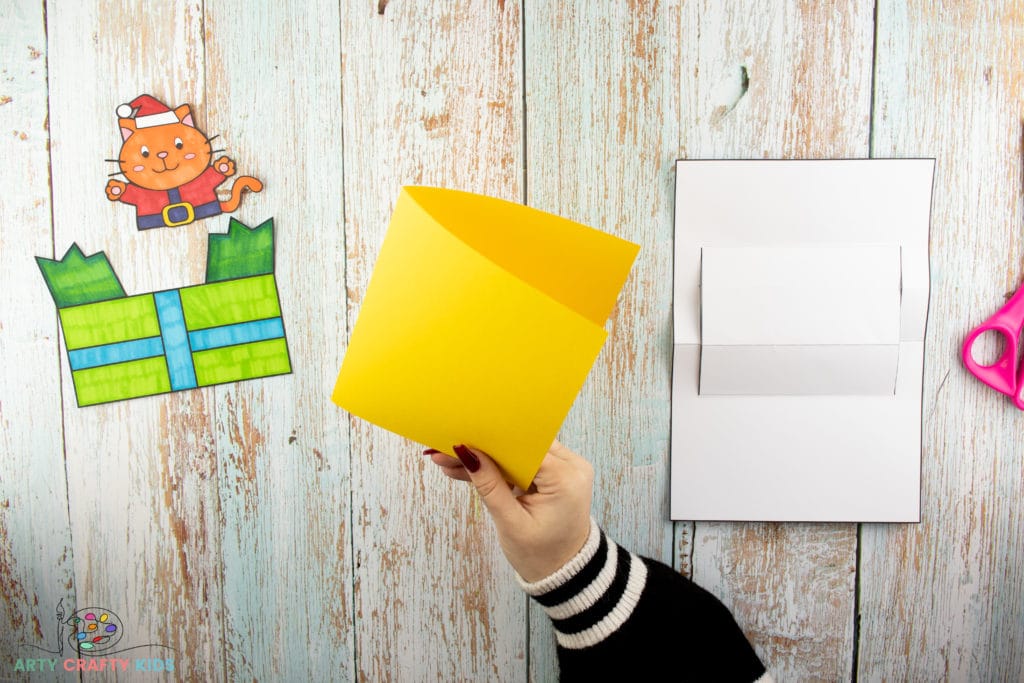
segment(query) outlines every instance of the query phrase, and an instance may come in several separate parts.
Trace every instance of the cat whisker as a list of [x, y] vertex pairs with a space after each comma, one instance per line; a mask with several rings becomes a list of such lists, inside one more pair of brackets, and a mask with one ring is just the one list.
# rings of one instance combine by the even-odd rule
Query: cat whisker
[[124, 173], [123, 171], [119, 171], [114, 173], [108, 174], [108, 177], [111, 177], [119, 175], [124, 175]]
[[107, 162], [118, 163], [125, 163], [125, 160], [119, 159], [105, 159], [103, 160]]
[[227, 150], [223, 149], [217, 149], [215, 150], [211, 150], [211, 154], [214, 153], [223, 152]]
[[207, 142], [209, 142], [221, 136], [218, 134], [207, 138]]

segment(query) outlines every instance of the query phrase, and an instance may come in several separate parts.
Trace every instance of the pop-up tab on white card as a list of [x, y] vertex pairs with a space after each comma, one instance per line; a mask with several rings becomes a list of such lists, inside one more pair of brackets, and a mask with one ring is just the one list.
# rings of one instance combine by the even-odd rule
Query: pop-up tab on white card
[[898, 245], [855, 245], [851, 246], [709, 247], [701, 248], [701, 356], [699, 394], [706, 395], [869, 395], [894, 394], [899, 353], [900, 315], [900, 250]]

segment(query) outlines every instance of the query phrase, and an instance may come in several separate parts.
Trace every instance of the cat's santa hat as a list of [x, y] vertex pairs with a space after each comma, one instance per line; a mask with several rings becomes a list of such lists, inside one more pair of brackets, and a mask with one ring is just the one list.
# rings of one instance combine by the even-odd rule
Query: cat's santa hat
[[129, 103], [119, 105], [116, 110], [116, 114], [121, 118], [134, 118], [136, 129], [175, 123], [179, 122], [178, 116], [164, 104], [146, 93], [137, 97]]

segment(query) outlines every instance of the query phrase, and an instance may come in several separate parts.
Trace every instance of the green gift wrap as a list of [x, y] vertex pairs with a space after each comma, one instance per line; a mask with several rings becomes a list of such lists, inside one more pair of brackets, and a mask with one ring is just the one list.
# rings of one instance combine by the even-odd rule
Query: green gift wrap
[[206, 284], [131, 296], [126, 296], [103, 252], [85, 257], [74, 244], [60, 261], [38, 258], [39, 265], [57, 304], [78, 404], [83, 406], [292, 372], [273, 268], [273, 226], [270, 220], [251, 230], [233, 218], [227, 235], [210, 235]]

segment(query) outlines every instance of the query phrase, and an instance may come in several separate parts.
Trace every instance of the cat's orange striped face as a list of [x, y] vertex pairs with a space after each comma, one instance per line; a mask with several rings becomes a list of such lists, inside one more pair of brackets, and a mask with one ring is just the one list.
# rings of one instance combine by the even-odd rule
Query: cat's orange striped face
[[146, 189], [167, 190], [181, 186], [196, 178], [210, 165], [211, 147], [206, 135], [194, 127], [188, 104], [174, 110], [179, 122], [136, 129], [135, 120], [121, 117], [119, 121], [124, 142], [118, 158], [121, 170], [130, 182]]

